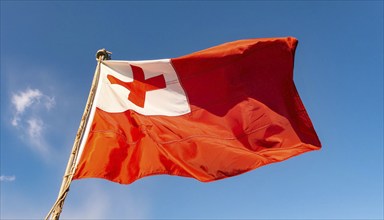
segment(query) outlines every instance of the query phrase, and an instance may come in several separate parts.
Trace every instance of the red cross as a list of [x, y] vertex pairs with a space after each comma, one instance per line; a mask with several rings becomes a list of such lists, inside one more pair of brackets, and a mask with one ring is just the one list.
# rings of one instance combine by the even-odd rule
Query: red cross
[[111, 75], [106, 76], [111, 83], [112, 84], [117, 84], [122, 86], [129, 90], [130, 92], [128, 96], [128, 100], [129, 100], [136, 105], [143, 108], [144, 107], [146, 92], [161, 89], [166, 87], [164, 75], [159, 75], [151, 78], [145, 79], [144, 73], [143, 69], [137, 66], [130, 65], [132, 69], [133, 75], [133, 82], [124, 82]]

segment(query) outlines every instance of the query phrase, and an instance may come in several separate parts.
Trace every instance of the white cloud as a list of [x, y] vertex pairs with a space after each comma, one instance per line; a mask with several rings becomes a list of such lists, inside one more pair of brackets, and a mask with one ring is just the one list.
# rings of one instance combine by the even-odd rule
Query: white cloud
[[14, 113], [11, 122], [12, 125], [17, 128], [21, 131], [20, 136], [22, 139], [26, 140], [29, 145], [35, 150], [46, 157], [49, 150], [48, 145], [45, 139], [44, 134], [45, 129], [46, 125], [43, 119], [45, 115], [45, 113], [53, 108], [55, 104], [55, 99], [45, 94], [38, 89], [27, 88], [23, 91], [19, 91], [18, 93], [14, 93], [11, 98], [11, 102], [14, 108]]
[[41, 119], [37, 118], [31, 118], [27, 120], [27, 125], [29, 125], [25, 128], [27, 133], [27, 136], [30, 142], [40, 153], [45, 154], [48, 152], [48, 147], [46, 143], [45, 139], [43, 135], [44, 123]]
[[18, 126], [20, 120], [26, 109], [29, 108], [43, 106], [48, 110], [49, 110], [54, 106], [55, 102], [54, 98], [46, 95], [41, 92], [40, 90], [27, 88], [26, 90], [12, 95], [12, 97], [11, 101], [16, 110], [14, 114], [14, 118], [12, 120], [12, 125], [14, 126]]
[[32, 118], [27, 121], [28, 125], [27, 132], [28, 130], [28, 135], [32, 138], [38, 138], [42, 135], [41, 134], [43, 127], [43, 123], [40, 119]]
[[28, 89], [25, 91], [19, 92], [18, 94], [14, 94], [12, 97], [12, 102], [16, 108], [17, 113], [23, 113], [25, 109], [31, 105], [33, 103], [39, 101], [39, 100], [42, 96], [42, 93], [37, 89]]
[[29, 107], [34, 103], [38, 102], [42, 96], [42, 94], [39, 90], [35, 89], [28, 89], [25, 91], [23, 91], [16, 94], [13, 94], [11, 101], [16, 110], [14, 114], [14, 116], [12, 120], [12, 125], [14, 126], [18, 126], [21, 119], [20, 116], [24, 113], [25, 109]]
[[13, 174], [13, 176], [9, 176], [1, 175], [0, 177], [0, 181], [3, 182], [12, 182], [16, 180], [16, 178]]

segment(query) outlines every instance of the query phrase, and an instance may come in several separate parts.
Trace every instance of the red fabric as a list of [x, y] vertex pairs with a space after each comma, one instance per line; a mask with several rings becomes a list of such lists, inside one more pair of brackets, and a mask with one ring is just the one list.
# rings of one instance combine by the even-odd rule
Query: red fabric
[[221, 45], [171, 60], [187, 96], [191, 109], [191, 113], [176, 117], [164, 116], [145, 116], [130, 110], [123, 113], [107, 113], [100, 109], [96, 109], [89, 136], [74, 175], [74, 179], [94, 177], [107, 179], [116, 182], [127, 184], [148, 175], [165, 174], [192, 177], [202, 181], [211, 181], [240, 174], [270, 163], [281, 161], [308, 151], [320, 149], [320, 142], [293, 83], [293, 72], [294, 56], [297, 40], [293, 38], [270, 38], [237, 41]]

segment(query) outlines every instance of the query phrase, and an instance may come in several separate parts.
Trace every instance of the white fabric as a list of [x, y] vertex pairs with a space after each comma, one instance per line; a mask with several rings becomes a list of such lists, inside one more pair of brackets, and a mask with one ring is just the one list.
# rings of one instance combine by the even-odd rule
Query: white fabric
[[[177, 116], [185, 114], [190, 112], [190, 108], [187, 99], [186, 95], [180, 83], [177, 75], [171, 63], [170, 59], [165, 59], [161, 60], [139, 61], [104, 61], [101, 65], [101, 72], [98, 93], [96, 99], [96, 106], [104, 111], [113, 113], [122, 112], [130, 109], [144, 115], [154, 115]], [[107, 75], [111, 75], [124, 82], [131, 82], [134, 80], [131, 65], [129, 64], [143, 68], [145, 79], [148, 79], [160, 75], [164, 75], [166, 86], [165, 88], [146, 92], [144, 106], [143, 108], [132, 103], [128, 98], [130, 91], [126, 88], [117, 84], [113, 84], [108, 80]]]

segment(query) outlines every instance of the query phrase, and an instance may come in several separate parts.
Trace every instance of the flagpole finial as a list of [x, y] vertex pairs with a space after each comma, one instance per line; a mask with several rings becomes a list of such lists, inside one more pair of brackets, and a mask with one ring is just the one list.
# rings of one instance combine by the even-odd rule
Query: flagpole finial
[[96, 54], [96, 60], [100, 60], [98, 59], [105, 60], [110, 60], [111, 58], [111, 56], [112, 52], [108, 51], [104, 48], [99, 50], [98, 50]]

